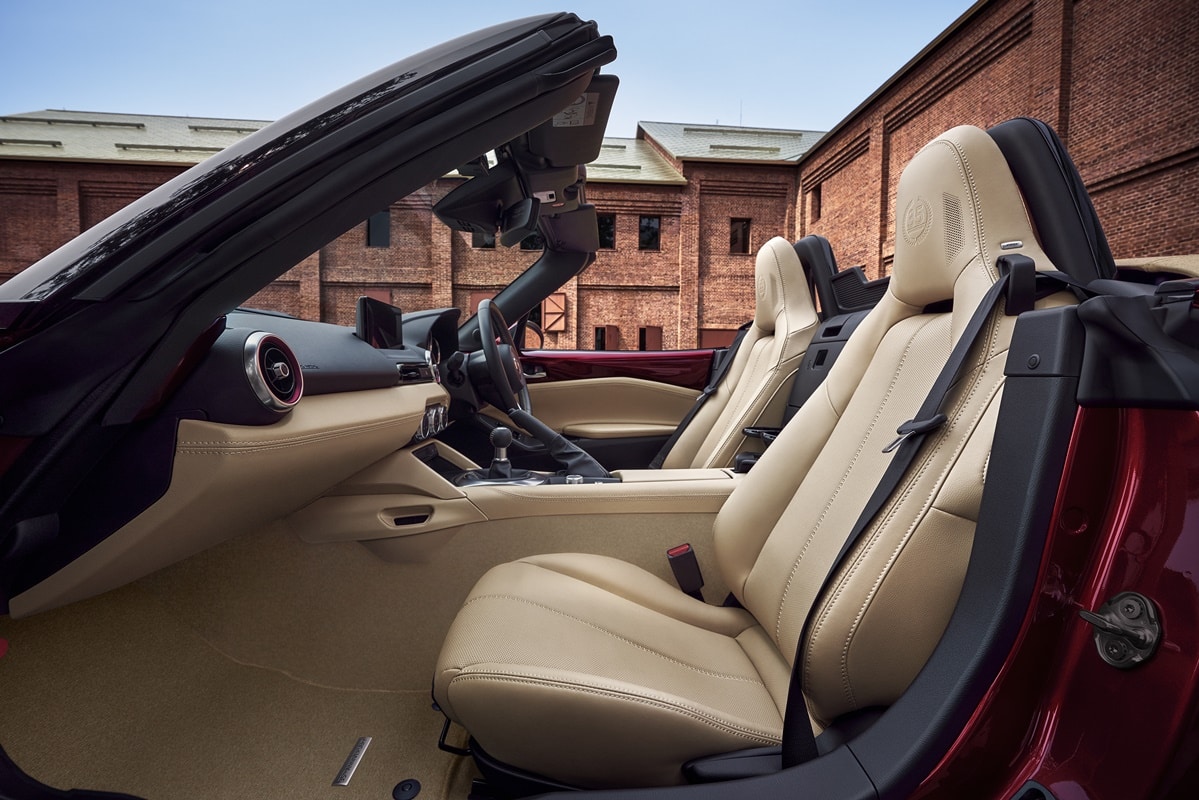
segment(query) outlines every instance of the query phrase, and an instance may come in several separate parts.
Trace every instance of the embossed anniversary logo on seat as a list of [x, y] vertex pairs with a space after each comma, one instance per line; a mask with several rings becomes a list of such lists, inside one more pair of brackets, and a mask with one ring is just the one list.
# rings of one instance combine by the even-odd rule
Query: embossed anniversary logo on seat
[[920, 243], [927, 234], [931, 224], [931, 209], [928, 203], [919, 197], [915, 197], [908, 205], [904, 212], [903, 227], [903, 236], [907, 243], [914, 246]]

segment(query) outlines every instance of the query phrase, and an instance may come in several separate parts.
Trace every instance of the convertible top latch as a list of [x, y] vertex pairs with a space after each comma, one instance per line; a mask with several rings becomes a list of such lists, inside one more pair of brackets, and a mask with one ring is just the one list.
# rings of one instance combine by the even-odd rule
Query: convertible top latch
[[1122, 669], [1130, 669], [1148, 660], [1156, 652], [1161, 636], [1161, 627], [1156, 606], [1150, 598], [1132, 591], [1119, 593], [1094, 612], [1085, 610], [1079, 612], [1081, 617], [1095, 629], [1094, 637], [1100, 657], [1109, 665]]

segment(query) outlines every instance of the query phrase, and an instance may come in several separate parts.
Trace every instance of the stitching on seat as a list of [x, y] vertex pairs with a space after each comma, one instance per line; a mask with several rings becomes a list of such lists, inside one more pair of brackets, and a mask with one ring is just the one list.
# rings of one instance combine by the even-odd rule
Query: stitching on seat
[[[479, 600], [488, 599], [508, 600], [523, 603], [558, 615], [594, 629], [625, 643], [677, 665], [706, 676], [754, 684], [763, 685], [762, 681], [747, 677], [711, 671], [682, 661], [588, 621], [546, 605], [517, 596], [506, 594], [486, 594], [469, 598], [464, 604], [464, 608]], [[708, 631], [717, 635], [724, 636], [720, 633]], [[680, 620], [681, 624], [690, 624]]]
[[[902, 353], [899, 364], [893, 371], [891, 380], [874, 416], [864, 432], [855, 452], [845, 469], [837, 486], [831, 494], [810, 532], [794, 562], [785, 585], [776, 616], [775, 637], [776, 643], [782, 643], [781, 627], [789, 593], [807, 551], [819, 532], [829, 512], [847, 483], [871, 435], [877, 426], [881, 415], [896, 387], [898, 379], [914, 345], [915, 340], [927, 326], [937, 320], [938, 316], [931, 316], [911, 333]], [[813, 598], [811, 602], [815, 603], [819, 598]]]
[[621, 599], [640, 606], [646, 610], [673, 620], [679, 623], [711, 633], [735, 639], [747, 630], [756, 625], [756, 620], [747, 614], [748, 621], [732, 635], [724, 633], [701, 624], [695, 624], [642, 604], [634, 594], [627, 594], [608, 587], [595, 582], [587, 574], [577, 575], [568, 569], [563, 569], [555, 564], [546, 564], [533, 561], [528, 557], [518, 559], [516, 562], [560, 576], [583, 583], [594, 588], [607, 592]]
[[554, 680], [537, 675], [526, 673], [461, 673], [450, 680], [450, 688], [457, 682], [473, 680], [520, 684], [595, 695], [658, 708], [685, 716], [723, 732], [739, 734], [767, 745], [778, 744], [782, 736], [730, 723], [690, 706], [662, 699]]
[[[973, 368], [967, 377], [970, 381], [970, 389], [956, 406], [954, 419], [948, 423], [906, 481], [902, 489], [891, 500], [880, 517], [872, 526], [871, 535], [858, 551], [816, 622], [812, 638], [823, 628], [837, 602], [891, 521], [912, 495], [914, 488], [940, 453], [953, 430], [958, 426], [986, 371], [987, 363]], [[878, 590], [906, 544], [934, 506], [935, 494], [958, 461], [977, 425], [1001, 384], [997, 383], [992, 388], [991, 397], [976, 412], [969, 428], [970, 434], [958, 442], [956, 450], [947, 461], [934, 486], [934, 495], [927, 498], [914, 515], [911, 522], [880, 569], [850, 625], [842, 649], [840, 663], [842, 687], [849, 703], [857, 705], [848, 671], [848, 652], [861, 621], [869, 609]], [[805, 669], [810, 671], [812, 666], [810, 656], [806, 661]]]
[[[842, 683], [847, 699], [856, 706], [856, 702], [848, 667], [848, 653], [860, 625], [872, 605], [879, 589], [903, 550], [921, 523], [925, 520], [932, 509], [936, 508], [935, 495], [928, 498], [903, 536], [899, 540], [873, 583], [849, 628], [842, 649], [840, 664]], [[990, 397], [982, 404], [971, 423], [970, 435], [962, 439], [946, 466], [936, 484], [938, 490], [944, 485], [944, 481], [957, 463], [973, 435], [979, 421], [994, 400], [1002, 382], [993, 387]], [[928, 466], [942, 449], [944, 442], [952, 431], [952, 425], [936, 444], [919, 471], [887, 517], [898, 512], [898, 508], [910, 497], [912, 489], [927, 470]], [[862, 557], [873, 548], [874, 536], [862, 552]], [[857, 571], [857, 559], [850, 572]], [[959, 414], [954, 423], [962, 419]], [[985, 368], [980, 370], [980, 375], [985, 372]], [[835, 599], [830, 601], [830, 606], [835, 603]]]
[[[902, 488], [892, 499], [872, 526], [870, 536], [858, 549], [843, 576], [834, 588], [829, 599], [815, 622], [809, 642], [815, 640], [824, 627], [838, 602], [874, 547], [882, 533], [910, 497], [915, 487], [939, 454], [952, 431], [960, 425], [965, 411], [977, 394], [989, 367], [1003, 359], [1007, 348], [979, 359], [960, 383], [969, 382], [966, 392], [957, 402], [954, 419], [948, 423], [919, 463]], [[849, 627], [842, 647], [839, 665], [844, 696], [852, 706], [857, 704], [848, 670], [848, 653], [861, 622], [868, 611], [878, 590], [912, 535], [934, 507], [935, 495], [929, 497], [913, 517], [912, 521], [880, 570]], [[981, 404], [970, 422], [970, 434], [960, 441], [955, 452], [946, 463], [934, 488], [939, 489], [960, 458], [974, 431], [1002, 385], [1001, 381], [993, 384], [986, 402]], [[810, 646], [804, 662], [805, 676], [810, 676], [814, 667]], [[993, 344], [998, 335], [1000, 317], [995, 316], [988, 343]]]

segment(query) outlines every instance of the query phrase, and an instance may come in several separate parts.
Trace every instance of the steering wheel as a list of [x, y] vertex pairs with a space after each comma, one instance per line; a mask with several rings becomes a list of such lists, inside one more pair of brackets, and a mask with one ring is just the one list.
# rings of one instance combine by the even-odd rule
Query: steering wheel
[[500, 309], [488, 298], [480, 302], [477, 315], [482, 348], [489, 376], [505, 407], [500, 410], [507, 411], [516, 408], [531, 413], [531, 402], [520, 362], [519, 351], [513, 341], [509, 327]]

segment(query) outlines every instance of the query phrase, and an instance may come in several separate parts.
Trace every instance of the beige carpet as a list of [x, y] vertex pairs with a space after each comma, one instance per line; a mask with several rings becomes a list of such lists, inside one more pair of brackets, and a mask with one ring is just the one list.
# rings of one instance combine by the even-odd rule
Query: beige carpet
[[[387, 798], [398, 781], [412, 777], [423, 783], [422, 797], [444, 797], [457, 760], [434, 747], [442, 716], [431, 709], [427, 691], [351, 690], [302, 681], [274, 670], [240, 664], [220, 653], [183, 625], [144, 590], [136, 586], [25, 621], [0, 620], [0, 636], [9, 641], [8, 654], [0, 659], [0, 738], [13, 760], [34, 777], [57, 788], [83, 787], [131, 793], [146, 798]], [[347, 755], [361, 735], [373, 739], [348, 788], [330, 785]]]
[[[595, 521], [595, 530], [565, 520], [533, 530], [520, 520], [480, 525], [454, 538], [427, 563], [389, 565], [356, 544], [308, 545], [280, 526], [231, 541], [114, 592], [24, 620], [0, 619], [0, 637], [8, 641], [8, 653], [0, 658], [0, 742], [23, 770], [50, 786], [126, 792], [144, 798], [390, 798], [394, 785], [411, 777], [422, 783], [421, 799], [465, 798], [475, 772], [469, 760], [445, 754], [435, 746], [443, 717], [431, 708], [429, 691], [435, 660], [446, 629], [474, 581], [491, 565], [530, 553], [579, 549], [621, 556], [667, 574], [662, 537], [653, 517], [626, 516]], [[331, 784], [354, 744], [365, 735], [373, 740], [348, 788]], [[707, 560], [711, 515], [696, 514], [694, 540]]]

